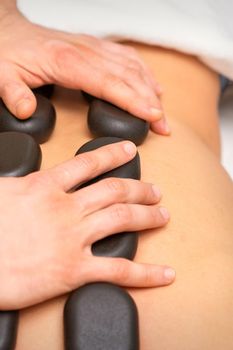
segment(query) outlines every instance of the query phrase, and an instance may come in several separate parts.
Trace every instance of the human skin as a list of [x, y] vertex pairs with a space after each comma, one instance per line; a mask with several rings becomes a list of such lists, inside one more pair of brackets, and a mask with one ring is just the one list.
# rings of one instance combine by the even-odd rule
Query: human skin
[[[88, 178], [93, 170], [105, 171], [101, 161], [102, 153], [98, 150], [94, 159], [98, 160], [98, 165], [86, 155], [59, 166], [49, 171], [39, 172], [21, 179], [0, 179], [1, 197], [1, 209], [0, 232], [2, 244], [0, 249], [1, 275], [0, 308], [5, 309], [21, 308], [37, 303], [64, 293], [96, 278], [98, 274], [105, 280], [133, 286], [162, 285], [174, 281], [174, 274], [166, 279], [164, 274], [166, 267], [141, 266], [121, 260], [107, 260], [107, 265], [92, 256], [90, 252], [91, 240], [84, 242], [79, 237], [84, 229], [81, 224], [93, 215], [99, 213], [100, 227], [108, 234], [115, 233], [111, 223], [107, 224], [103, 208], [111, 210], [119, 214], [119, 227], [115, 227], [116, 232], [153, 227], [166, 224], [169, 218], [169, 214], [155, 205], [160, 198], [148, 203], [143, 200], [147, 198], [148, 185], [127, 180], [117, 180], [112, 184], [107, 181], [91, 189], [97, 194], [106, 192], [105, 188], [117, 188], [116, 195], [110, 196], [112, 203], [106, 198], [99, 202], [101, 206], [93, 208], [91, 202], [89, 211], [83, 212], [80, 203], [85, 203], [85, 198], [92, 198], [88, 188], [87, 193], [83, 190], [74, 194], [66, 193], [72, 187], [68, 180], [62, 184], [59, 180], [62, 173], [66, 179], [67, 174], [78, 183]], [[17, 10], [14, 1], [2, 0], [0, 6], [0, 43], [2, 49], [0, 55], [0, 70], [1, 76], [0, 95], [10, 110], [19, 118], [28, 117], [35, 107], [35, 99], [29, 87], [34, 87], [47, 83], [56, 83], [67, 87], [80, 88], [96, 96], [103, 97], [132, 112], [150, 120], [162, 119], [156, 125], [158, 133], [167, 133], [163, 114], [157, 109], [161, 107], [157, 94], [160, 90], [148, 69], [131, 48], [81, 35], [73, 35], [43, 28], [27, 21]], [[75, 253], [83, 263], [83, 278], [77, 271], [78, 264], [71, 269], [69, 257], [76, 246]], [[111, 157], [103, 156], [109, 162], [104, 166], [111, 167], [118, 164], [119, 157], [111, 146], [107, 148]], [[88, 235], [90, 239], [95, 235], [94, 242], [99, 235], [94, 218], [89, 220]], [[137, 211], [142, 214], [151, 212], [151, 220], [140, 220]], [[67, 245], [62, 244], [66, 233], [72, 234], [75, 242], [67, 241]], [[86, 173], [81, 180], [78, 175], [85, 164], [91, 166], [90, 170], [86, 165]], [[124, 278], [125, 272], [129, 274], [130, 268], [133, 272], [128, 280]], [[140, 196], [126, 195], [127, 191], [132, 191]], [[88, 253], [93, 264], [86, 264]], [[49, 283], [52, 275], [56, 282]], [[129, 104], [131, 98], [138, 102]], [[115, 269], [115, 274], [109, 273], [110, 269]], [[97, 275], [95, 269], [100, 262]], [[74, 236], [74, 232], [79, 232], [79, 236]], [[125, 162], [122, 154], [121, 162]], [[35, 270], [41, 271], [35, 275]]]
[[[133, 44], [164, 87], [162, 102], [172, 128], [171, 136], [166, 138], [150, 133], [144, 144], [139, 147], [142, 164], [142, 177], [144, 181], [158, 183], [163, 193], [161, 204], [169, 208], [171, 219], [167, 227], [150, 230], [141, 234], [135, 261], [149, 263], [168, 264], [176, 269], [176, 280], [171, 286], [161, 288], [128, 289], [137, 304], [140, 327], [140, 349], [181, 350], [231, 350], [233, 342], [233, 325], [232, 321], [233, 307], [233, 277], [232, 273], [233, 259], [232, 212], [233, 194], [232, 181], [220, 164], [220, 145], [218, 123], [218, 101], [220, 92], [218, 75], [202, 64], [194, 57], [180, 54], [176, 52], [159, 48]], [[76, 91], [57, 90], [54, 100], [58, 114], [58, 123], [54, 134], [50, 141], [42, 146], [44, 157], [43, 168], [50, 167], [75, 153], [78, 148], [91, 137], [87, 128], [85, 118], [87, 111], [87, 106]], [[63, 310], [67, 295], [21, 311], [16, 350], [63, 350]]]
[[92, 256], [91, 247], [92, 243], [111, 234], [127, 231], [137, 231], [165, 225], [170, 217], [165, 209], [156, 205], [160, 199], [160, 195], [156, 187], [136, 180], [107, 179], [70, 193], [71, 189], [111, 169], [121, 165], [135, 156], [136, 147], [133, 143], [123, 142], [80, 155], [49, 170], [35, 173], [22, 178], [5, 178], [1, 180], [0, 186], [1, 198], [0, 209], [1, 213], [0, 228], [0, 280], [1, 284], [0, 295], [0, 310], [18, 309], [36, 304], [56, 296], [63, 294], [89, 282], [104, 281], [119, 283], [126, 286], [157, 286], [170, 283], [175, 276], [166, 276], [166, 271], [171, 271], [164, 267], [136, 264], [125, 259], [104, 258]]
[[83, 90], [97, 97], [104, 99], [137, 116], [153, 123], [153, 129], [156, 133], [167, 135], [170, 131], [165, 118], [159, 98], [161, 89], [149, 69], [143, 62], [134, 49], [104, 40], [85, 35], [71, 34], [42, 27], [29, 22], [17, 9], [15, 0], [2, 0], [0, 4], [0, 44], [2, 49], [0, 55], [0, 73], [1, 77], [0, 88], [0, 94], [10, 111], [19, 118], [28, 118], [36, 108], [36, 100], [30, 89], [41, 85], [54, 83], [65, 87]]

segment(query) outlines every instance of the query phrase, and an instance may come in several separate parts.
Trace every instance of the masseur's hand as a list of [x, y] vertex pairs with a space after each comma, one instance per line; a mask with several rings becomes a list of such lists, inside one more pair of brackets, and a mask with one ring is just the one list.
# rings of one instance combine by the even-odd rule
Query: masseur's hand
[[169, 134], [159, 99], [160, 89], [149, 70], [132, 48], [108, 41], [84, 35], [76, 35], [49, 29], [33, 24], [26, 19], [17, 11], [14, 0], [2, 0], [0, 4], [0, 45], [1, 49], [0, 56], [0, 95], [11, 112], [19, 118], [27, 118], [33, 113], [36, 107], [36, 100], [30, 89], [45, 84], [54, 83], [68, 88], [81, 89], [99, 98], [105, 99], [139, 117], [151, 122], [159, 120], [155, 125], [153, 122], [153, 131], [162, 134]]
[[94, 281], [107, 281], [126, 286], [135, 286], [139, 287], [167, 285], [173, 281], [174, 277], [170, 273], [170, 269], [162, 266], [146, 265], [138, 264], [125, 259], [93, 256], [91, 250], [92, 243], [109, 235], [119, 232], [141, 230], [163, 226], [168, 222], [168, 216], [166, 210], [156, 205], [160, 198], [158, 191], [152, 185], [129, 179], [128, 180], [109, 178], [74, 192], [70, 191], [75, 186], [128, 161], [135, 156], [135, 147], [132, 143], [125, 141], [107, 146], [91, 152], [82, 154], [49, 170], [34, 173], [22, 178], [1, 178], [0, 183], [1, 202], [0, 206], [0, 310], [7, 309], [22, 308], [70, 291], [86, 283]]

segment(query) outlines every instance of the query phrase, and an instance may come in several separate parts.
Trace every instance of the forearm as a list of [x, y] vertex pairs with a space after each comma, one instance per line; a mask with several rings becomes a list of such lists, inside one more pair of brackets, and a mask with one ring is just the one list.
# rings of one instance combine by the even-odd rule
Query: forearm
[[0, 5], [0, 18], [3, 19], [1, 18], [13, 12], [16, 12], [17, 10], [16, 0], [1, 0]]

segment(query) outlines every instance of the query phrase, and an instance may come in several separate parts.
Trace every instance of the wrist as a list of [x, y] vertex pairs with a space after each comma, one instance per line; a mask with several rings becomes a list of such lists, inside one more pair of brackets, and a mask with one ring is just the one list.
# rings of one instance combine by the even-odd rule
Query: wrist
[[23, 16], [18, 9], [17, 6], [16, 0], [1, 0], [0, 3], [0, 27], [4, 27], [5, 26], [13, 23], [16, 19], [17, 18], [23, 17]]

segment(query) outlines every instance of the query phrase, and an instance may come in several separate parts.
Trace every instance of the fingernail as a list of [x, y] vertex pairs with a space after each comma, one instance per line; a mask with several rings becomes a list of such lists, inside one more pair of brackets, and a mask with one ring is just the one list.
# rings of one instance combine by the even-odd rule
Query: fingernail
[[16, 115], [19, 116], [25, 116], [25, 113], [26, 115], [28, 111], [28, 107], [32, 106], [31, 105], [31, 99], [26, 98], [22, 100], [17, 103], [16, 108]]
[[136, 151], [137, 149], [134, 143], [130, 142], [126, 142], [128, 143], [124, 143], [123, 147], [126, 153], [132, 156], [132, 155], [136, 154]]
[[175, 269], [174, 271], [172, 268], [166, 268], [164, 272], [164, 276], [167, 282], [170, 282], [174, 280], [176, 275]]
[[163, 218], [167, 221], [170, 217], [170, 215], [168, 211], [165, 207], [160, 207], [159, 210]]
[[161, 119], [161, 120], [154, 122], [154, 126], [156, 131], [166, 135], [170, 134], [171, 131], [169, 126], [168, 125], [167, 120], [164, 118]]
[[162, 195], [161, 196], [161, 192], [159, 188], [154, 185], [153, 184], [152, 189], [154, 193], [156, 198], [160, 199]]
[[163, 111], [159, 109], [153, 107], [151, 108], [150, 109], [150, 113], [153, 118], [154, 121], [157, 120], [161, 119], [163, 116]]
[[166, 134], [170, 134], [171, 130], [166, 119], [164, 117], [163, 122], [163, 127], [164, 131]]

